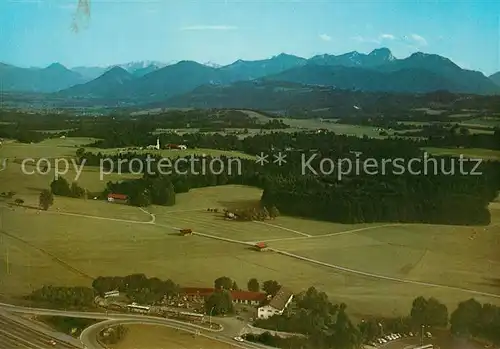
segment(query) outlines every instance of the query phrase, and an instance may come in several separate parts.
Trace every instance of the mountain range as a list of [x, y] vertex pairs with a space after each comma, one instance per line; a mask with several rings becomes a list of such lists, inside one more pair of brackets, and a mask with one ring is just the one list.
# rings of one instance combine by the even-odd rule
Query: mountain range
[[439, 55], [417, 52], [404, 59], [396, 59], [388, 48], [379, 48], [367, 54], [352, 52], [340, 55], [322, 54], [308, 59], [283, 53], [267, 59], [251, 61], [239, 60], [225, 66], [219, 66], [212, 63], [201, 64], [193, 61], [183, 61], [168, 64], [152, 61], [135, 62], [107, 67], [77, 67], [70, 70], [58, 63], [53, 64], [46, 68], [21, 68], [0, 63], [0, 89], [4, 91], [55, 93], [61, 97], [121, 99], [146, 102], [167, 99], [185, 94], [203, 86], [215, 94], [220, 86], [229, 87], [237, 82], [254, 81], [274, 81], [287, 82], [302, 85], [311, 85], [342, 89], [368, 91], [416, 93], [446, 90], [452, 92], [474, 94], [500, 94], [500, 73], [487, 77], [480, 72], [463, 69], [448, 59]]

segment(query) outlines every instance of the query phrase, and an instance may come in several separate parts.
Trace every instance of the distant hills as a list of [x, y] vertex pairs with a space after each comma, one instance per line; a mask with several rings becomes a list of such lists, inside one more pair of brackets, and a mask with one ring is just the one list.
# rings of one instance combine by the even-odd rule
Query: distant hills
[[10, 65], [0, 63], [0, 90], [5, 91], [18, 91], [35, 92], [48, 93], [57, 91], [63, 89], [85, 82], [85, 79], [78, 73], [68, 69], [59, 63], [55, 63], [45, 68], [21, 68]]
[[90, 98], [100, 98], [109, 94], [109, 92], [120, 88], [129, 82], [135, 79], [134, 75], [123, 68], [116, 66], [105, 72], [97, 78], [87, 83], [73, 86], [63, 92], [65, 95], [74, 96], [86, 96]]
[[166, 64], [152, 61], [134, 62], [105, 68], [93, 67], [78, 67], [71, 70], [57, 63], [43, 69], [20, 68], [0, 63], [0, 77], [1, 89], [5, 91], [54, 92], [63, 97], [124, 99], [143, 102], [164, 101], [179, 95], [186, 101], [190, 99], [187, 95], [191, 92], [199, 97], [200, 86], [206, 89], [204, 93], [220, 93], [220, 87], [229, 88], [235, 83], [251, 81], [292, 83], [299, 85], [311, 85], [353, 90], [402, 93], [418, 93], [445, 90], [456, 93], [482, 94], [500, 94], [500, 74], [494, 74], [489, 78], [480, 72], [463, 69], [447, 58], [437, 55], [418, 52], [404, 59], [396, 59], [388, 48], [379, 48], [367, 54], [352, 52], [340, 55], [318, 55], [308, 59], [283, 53], [268, 59], [252, 61], [239, 60], [226, 66], [218, 66], [212, 63], [202, 64], [192, 61], [182, 61], [172, 64]]

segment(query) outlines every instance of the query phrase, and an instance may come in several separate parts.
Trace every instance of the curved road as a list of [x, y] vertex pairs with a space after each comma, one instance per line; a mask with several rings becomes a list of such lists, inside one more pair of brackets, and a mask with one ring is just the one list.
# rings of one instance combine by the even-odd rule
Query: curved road
[[[83, 333], [81, 339], [87, 349], [102, 349], [103, 347], [97, 343], [95, 335], [101, 329], [112, 324], [119, 324], [136, 323], [162, 325], [186, 331], [192, 332], [200, 329], [214, 333], [214, 331], [198, 326], [179, 321], [149, 316], [111, 313], [109, 314], [86, 312], [63, 311], [48, 309], [19, 307], [7, 304], [0, 303], [0, 308], [10, 312], [39, 315], [46, 315], [89, 318], [107, 320], [90, 327]], [[293, 258], [338, 270], [377, 279], [431, 287], [450, 289], [467, 293], [485, 296], [495, 298], [500, 298], [500, 294], [495, 294], [441, 284], [436, 284], [406, 279], [391, 277], [383, 275], [361, 271], [319, 261], [276, 249], [271, 249], [271, 251]], [[145, 222], [143, 221], [133, 221], [103, 217], [85, 215], [65, 212], [46, 212], [52, 214], [69, 215], [101, 220], [119, 221], [123, 222], [139, 224], [155, 225], [179, 231], [179, 227], [157, 224], [155, 215], [148, 212], [142, 209], [145, 214], [149, 214], [150, 220]], [[270, 348], [265, 346], [253, 343], [245, 342], [241, 343], [234, 341], [230, 335], [226, 334], [215, 335], [199, 334], [205, 337], [224, 342], [243, 349]], [[253, 242], [243, 241], [236, 240], [193, 231], [194, 234], [200, 236], [212, 239], [245, 245], [253, 245]], [[374, 226], [331, 234], [325, 235], [330, 236], [352, 233], [361, 230], [377, 229], [381, 226]], [[305, 236], [309, 234], [300, 233], [302, 236], [293, 239], [305, 239], [325, 236]], [[0, 231], [0, 233], [6, 234], [6, 232]]]
[[22, 314], [84, 318], [105, 320], [96, 324], [92, 325], [83, 331], [80, 337], [81, 341], [85, 349], [103, 349], [104, 347], [97, 342], [97, 334], [103, 329], [111, 325], [126, 324], [145, 324], [166, 326], [172, 328], [193, 333], [199, 332], [199, 335], [210, 339], [229, 344], [235, 347], [243, 349], [270, 349], [266, 346], [249, 342], [238, 342], [234, 340], [232, 335], [228, 333], [223, 333], [224, 329], [215, 330], [192, 324], [176, 320], [145, 315], [141, 315], [114, 313], [105, 314], [98, 312], [91, 312], [69, 311], [39, 308], [23, 307], [4, 303], [0, 303], [0, 309], [8, 312]]

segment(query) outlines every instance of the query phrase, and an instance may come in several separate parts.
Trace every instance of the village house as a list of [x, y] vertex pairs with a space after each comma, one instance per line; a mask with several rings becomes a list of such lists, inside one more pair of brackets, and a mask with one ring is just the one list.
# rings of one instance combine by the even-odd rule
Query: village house
[[119, 203], [128, 203], [128, 196], [123, 194], [111, 193], [109, 193], [107, 198], [108, 202]]
[[187, 148], [187, 146], [185, 145], [172, 144], [168, 144], [167, 147], [168, 149], [175, 150], [186, 150]]
[[293, 292], [287, 288], [281, 287], [281, 288], [276, 295], [263, 305], [258, 308], [258, 319], [267, 319], [275, 315], [282, 315], [284, 311], [289, 305], [293, 299]]
[[[232, 299], [234, 304], [240, 304], [257, 306], [263, 303], [267, 298], [266, 294], [261, 292], [241, 291], [234, 290], [230, 291]], [[203, 300], [208, 297], [215, 292], [215, 288], [183, 288], [182, 293], [187, 299], [191, 301], [196, 300]]]

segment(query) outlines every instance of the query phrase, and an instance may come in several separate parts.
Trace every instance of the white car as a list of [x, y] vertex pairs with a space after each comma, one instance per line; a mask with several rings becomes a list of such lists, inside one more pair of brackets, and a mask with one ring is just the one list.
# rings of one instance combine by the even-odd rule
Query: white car
[[51, 340], [47, 343], [52, 346], [55, 346], [57, 344], [55, 340], [51, 339], [53, 340]]
[[243, 338], [238, 336], [239, 337], [236, 337], [232, 338], [236, 341], [240, 342], [244, 342], [244, 339]]

